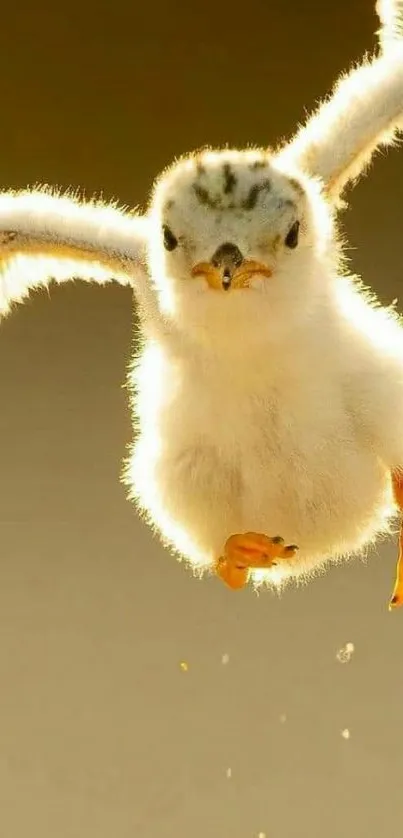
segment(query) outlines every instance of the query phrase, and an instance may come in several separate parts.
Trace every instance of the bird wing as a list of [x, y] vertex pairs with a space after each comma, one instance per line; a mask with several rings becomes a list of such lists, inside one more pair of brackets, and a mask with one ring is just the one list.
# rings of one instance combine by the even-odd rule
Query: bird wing
[[377, 9], [381, 24], [378, 34], [379, 44], [379, 54], [371, 58], [366, 57], [339, 78], [329, 97], [325, 99], [299, 129], [292, 140], [279, 151], [278, 158], [289, 166], [294, 166], [321, 180], [329, 197], [336, 201], [349, 181], [355, 180], [368, 165], [375, 151], [381, 146], [393, 144], [403, 127], [403, 0], [378, 0]]
[[150, 305], [152, 292], [147, 273], [148, 222], [146, 217], [113, 204], [107, 204], [101, 201], [83, 201], [76, 194], [59, 192], [42, 187], [31, 190], [0, 192], [0, 316], [8, 312], [13, 303], [23, 300], [33, 288], [48, 285], [52, 279], [59, 283], [78, 278], [103, 284], [112, 280], [131, 287], [141, 303]]

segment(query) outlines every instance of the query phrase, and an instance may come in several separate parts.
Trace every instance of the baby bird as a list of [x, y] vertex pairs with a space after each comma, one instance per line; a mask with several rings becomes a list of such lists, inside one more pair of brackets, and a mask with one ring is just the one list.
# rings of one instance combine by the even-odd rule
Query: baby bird
[[[377, 7], [381, 21], [379, 54], [343, 75], [330, 95], [289, 143], [276, 149], [205, 150], [181, 158], [157, 179], [146, 216], [45, 190], [0, 194], [0, 308], [5, 314], [13, 302], [23, 299], [35, 285], [78, 276], [103, 282], [111, 277], [132, 285], [138, 302], [142, 339], [129, 375], [135, 439], [122, 475], [131, 497], [170, 550], [189, 563], [195, 573], [213, 572], [233, 590], [264, 583], [278, 587], [291, 578], [307, 577], [330, 562], [361, 552], [389, 529], [398, 508], [403, 508], [403, 323], [393, 309], [382, 308], [359, 280], [346, 274], [335, 220], [344, 188], [362, 172], [379, 146], [392, 144], [403, 122], [403, 75], [402, 2], [380, 1]], [[403, 575], [400, 564], [391, 606], [403, 603]]]

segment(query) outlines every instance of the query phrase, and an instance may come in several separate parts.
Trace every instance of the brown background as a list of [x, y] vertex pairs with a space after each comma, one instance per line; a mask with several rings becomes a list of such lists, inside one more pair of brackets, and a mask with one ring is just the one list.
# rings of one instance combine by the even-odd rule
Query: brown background
[[[157, 545], [126, 499], [118, 474], [131, 432], [124, 380], [131, 352], [133, 307], [129, 290], [76, 284], [33, 295], [0, 328], [0, 375], [2, 394], [0, 421], [0, 838], [252, 838], [262, 831], [270, 838], [381, 838], [390, 830], [400, 836], [403, 822], [402, 756], [403, 612], [390, 615], [386, 607], [394, 576], [395, 544], [384, 544], [367, 562], [336, 568], [304, 589], [289, 592], [280, 600], [269, 593], [233, 595], [213, 581], [197, 583]], [[1, 179], [5, 187], [45, 182], [79, 186], [131, 204], [145, 204], [153, 177], [176, 155], [203, 144], [268, 144], [287, 134], [328, 88], [338, 72], [374, 44], [375, 17], [371, 0], [340, 0], [330, 4], [309, 0], [251, 0], [236, 7], [230, 0], [146, 3], [76, 0], [48, 3], [6, 3], [1, 11], [0, 52], [2, 115], [0, 141]], [[355, 189], [344, 222], [350, 240], [352, 264], [387, 302], [398, 295], [402, 279], [402, 200], [403, 150], [379, 157], [368, 178]], [[347, 641], [356, 643], [351, 663], [341, 666], [335, 653]], [[340, 736], [349, 727], [349, 741]]]

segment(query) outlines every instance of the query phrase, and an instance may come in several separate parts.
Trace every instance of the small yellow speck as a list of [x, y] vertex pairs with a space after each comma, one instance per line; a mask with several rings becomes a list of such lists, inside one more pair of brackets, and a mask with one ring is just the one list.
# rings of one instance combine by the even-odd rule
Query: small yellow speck
[[222, 664], [224, 665], [228, 664], [229, 660], [229, 655], [228, 653], [224, 653], [222, 656], [221, 661], [222, 659]]
[[262, 832], [259, 832], [258, 837], [259, 838], [266, 838], [266, 833]]
[[232, 776], [232, 770], [231, 768], [227, 768], [226, 772], [226, 776], [229, 780]]
[[348, 728], [344, 728], [341, 733], [342, 737], [346, 740], [350, 739], [350, 732]]
[[183, 661], [182, 661], [180, 665], [182, 671], [187, 672], [188, 670], [188, 666], [187, 662]]

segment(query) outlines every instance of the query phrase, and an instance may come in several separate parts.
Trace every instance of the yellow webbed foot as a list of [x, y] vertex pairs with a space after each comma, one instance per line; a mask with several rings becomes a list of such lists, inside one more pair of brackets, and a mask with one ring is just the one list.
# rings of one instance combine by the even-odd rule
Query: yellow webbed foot
[[[400, 526], [399, 543], [399, 551], [396, 574], [396, 579], [392, 597], [389, 603], [389, 611], [393, 610], [403, 604], [403, 519]], [[402, 513], [403, 511], [403, 473], [401, 469], [397, 469], [392, 472], [392, 485], [395, 502]]]
[[285, 545], [284, 539], [278, 536], [272, 538], [260, 533], [247, 532], [243, 534], [236, 534], [229, 537], [225, 545], [223, 556], [219, 558], [216, 567], [216, 573], [228, 587], [234, 590], [246, 587], [251, 569], [267, 569], [277, 564], [277, 560], [286, 560], [292, 558], [296, 553], [298, 549], [297, 545]]
[[[400, 522], [399, 545], [399, 556], [397, 562], [395, 587], [394, 587], [392, 596], [389, 603], [389, 612], [403, 604], [403, 514]], [[399, 468], [392, 470], [392, 484], [393, 494], [396, 506], [399, 508], [401, 513], [403, 513], [403, 470]]]
[[399, 541], [399, 555], [397, 564], [396, 579], [392, 596], [389, 603], [389, 611], [393, 610], [403, 604], [403, 527], [401, 525]]

